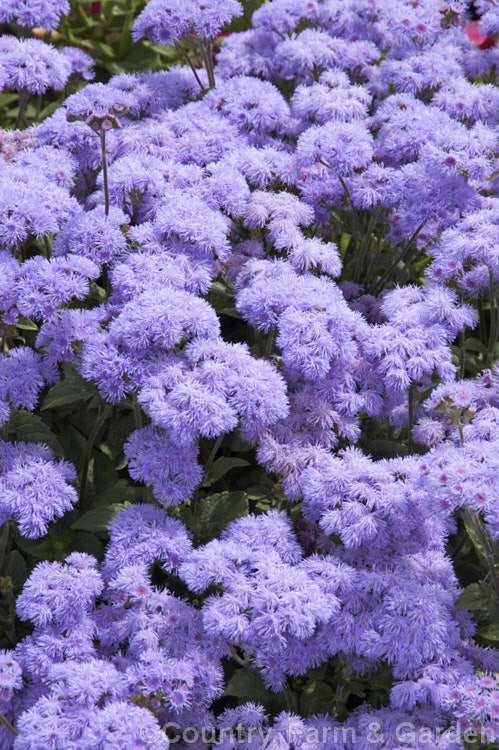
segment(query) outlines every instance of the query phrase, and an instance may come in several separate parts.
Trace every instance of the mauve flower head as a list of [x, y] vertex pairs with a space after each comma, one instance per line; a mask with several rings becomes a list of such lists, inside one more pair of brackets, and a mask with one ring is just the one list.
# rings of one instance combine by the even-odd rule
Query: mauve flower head
[[1, 0], [0, 5], [0, 22], [5, 23], [16, 22], [19, 26], [28, 28], [39, 27], [51, 30], [56, 29], [61, 20], [61, 16], [68, 15], [70, 11], [70, 5], [68, 0]]

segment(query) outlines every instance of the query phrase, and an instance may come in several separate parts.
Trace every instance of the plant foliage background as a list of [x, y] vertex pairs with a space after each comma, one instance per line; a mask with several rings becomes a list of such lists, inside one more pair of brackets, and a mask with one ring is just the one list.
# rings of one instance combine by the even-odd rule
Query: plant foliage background
[[32, 750], [223, 745], [227, 748], [311, 749], [495, 746], [499, 725], [499, 583], [496, 548], [499, 537], [499, 387], [497, 370], [499, 326], [498, 93], [497, 80], [499, 9], [495, 0], [474, 2], [481, 37], [478, 45], [464, 32], [472, 17], [465, 4], [416, 0], [204, 0], [128, 0], [88, 2], [0, 0], [0, 109], [3, 129], [0, 133], [0, 747]]

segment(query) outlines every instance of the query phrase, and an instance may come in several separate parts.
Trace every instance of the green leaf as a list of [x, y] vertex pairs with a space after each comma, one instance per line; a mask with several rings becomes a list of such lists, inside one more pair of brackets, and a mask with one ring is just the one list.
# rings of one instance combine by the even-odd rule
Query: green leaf
[[486, 609], [490, 604], [493, 594], [492, 587], [485, 580], [468, 585], [456, 601], [456, 607], [470, 610], [472, 611]]
[[460, 513], [462, 519], [469, 537], [471, 540], [476, 551], [478, 555], [482, 560], [482, 561], [487, 562], [487, 557], [483, 545], [477, 532], [473, 525], [470, 522], [465, 512]]
[[392, 458], [407, 455], [408, 451], [406, 446], [398, 442], [384, 439], [377, 439], [364, 444], [365, 452], [370, 454], [374, 460], [378, 460], [386, 458]]
[[269, 501], [271, 497], [272, 488], [266, 485], [254, 485], [246, 489], [248, 500], [257, 501]]
[[487, 354], [488, 350], [486, 345], [478, 339], [471, 337], [467, 338], [464, 345], [466, 350], [469, 350], [484, 354]]
[[99, 490], [93, 493], [92, 505], [96, 507], [106, 505], [111, 505], [116, 503], [137, 502], [147, 502], [149, 490], [143, 486], [136, 486], [131, 484], [125, 479], [119, 479], [116, 483], [103, 489], [99, 488]]
[[53, 433], [45, 422], [39, 416], [27, 411], [19, 410], [12, 410], [8, 425], [8, 435], [11, 440], [36, 443], [43, 443], [50, 447], [58, 457], [62, 457], [64, 454], [62, 447]]
[[5, 574], [11, 578], [16, 588], [22, 587], [27, 577], [28, 573], [27, 565], [22, 555], [18, 550], [14, 549], [7, 557], [5, 566], [4, 567]]
[[262, 679], [258, 671], [247, 667], [237, 670], [227, 684], [225, 691], [225, 695], [253, 701], [260, 703], [264, 702], [266, 693], [266, 689]]
[[226, 307], [216, 311], [220, 314], [223, 314], [229, 317], [230, 317], [242, 320], [242, 316], [236, 308], [232, 307]]
[[302, 715], [306, 716], [310, 716], [314, 714], [333, 714], [335, 706], [337, 702], [336, 696], [334, 690], [324, 682], [318, 681], [308, 682], [304, 689], [301, 698], [300, 706]]
[[340, 253], [341, 258], [343, 259], [346, 253], [351, 239], [351, 235], [345, 232], [341, 235], [339, 247]]
[[95, 40], [85, 39], [85, 45], [99, 54], [99, 55], [112, 58], [114, 57], [114, 52], [112, 47], [106, 43]]
[[91, 532], [106, 532], [110, 523], [117, 515], [119, 511], [126, 510], [131, 504], [125, 501], [124, 503], [114, 503], [90, 510], [73, 523], [71, 528], [77, 530]]
[[73, 464], [79, 473], [81, 470], [86, 447], [86, 439], [78, 429], [73, 424], [67, 424], [61, 432], [59, 436], [59, 440], [64, 449], [64, 457]]
[[200, 537], [203, 542], [208, 541], [213, 538], [218, 537], [222, 530], [230, 523], [237, 518], [248, 514], [248, 500], [245, 492], [238, 491], [236, 492], [224, 492], [211, 495], [204, 499], [201, 504], [201, 511], [198, 528]]
[[235, 457], [223, 457], [216, 460], [211, 467], [207, 477], [202, 486], [209, 486], [217, 481], [233, 468], [249, 466], [249, 462], [243, 459]]
[[81, 531], [77, 531], [74, 535], [71, 541], [71, 550], [74, 551], [86, 553], [95, 556], [99, 561], [104, 557], [104, 549], [102, 544], [98, 538], [93, 534]]
[[16, 327], [22, 330], [34, 331], [38, 331], [39, 327], [34, 322], [27, 318], [21, 316], [16, 323]]
[[489, 627], [484, 630], [479, 631], [478, 635], [488, 640], [497, 642], [499, 639], [499, 622]]
[[47, 409], [89, 400], [96, 394], [96, 388], [75, 371], [66, 374], [64, 378], [50, 389], [42, 403], [41, 408], [42, 411]]

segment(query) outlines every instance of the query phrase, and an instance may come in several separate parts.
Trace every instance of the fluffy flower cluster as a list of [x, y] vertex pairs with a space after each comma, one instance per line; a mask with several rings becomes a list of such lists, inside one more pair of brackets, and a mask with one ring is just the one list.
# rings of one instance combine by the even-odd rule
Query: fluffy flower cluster
[[205, 39], [213, 39], [223, 27], [234, 17], [242, 14], [242, 7], [238, 0], [207, 0], [201, 5], [195, 0], [151, 0], [139, 16], [134, 25], [134, 35], [136, 39], [145, 37], [158, 44], [169, 45], [176, 43], [184, 35], [190, 33]]
[[48, 524], [72, 508], [77, 500], [77, 492], [71, 484], [76, 480], [76, 473], [72, 465], [62, 460], [56, 461], [52, 452], [47, 446], [37, 444], [15, 443], [0, 441], [0, 518], [2, 525], [12, 517], [17, 521], [19, 531], [24, 537], [35, 538], [47, 533]]
[[[128, 409], [135, 421], [121, 445], [130, 480], [147, 485], [151, 503], [132, 505], [112, 522], [103, 562], [76, 551], [63, 562], [39, 562], [17, 600], [17, 615], [34, 628], [10, 653], [0, 653], [0, 708], [18, 735], [2, 726], [1, 742], [18, 750], [169, 747], [163, 724], [211, 728], [216, 733], [242, 722], [255, 729], [252, 746], [303, 749], [349, 750], [357, 746], [345, 732], [338, 741], [311, 740], [311, 729], [351, 729], [370, 748], [370, 723], [381, 724], [386, 747], [399, 746], [398, 725], [409, 717], [416, 727], [452, 726], [458, 719], [496, 728], [497, 708], [490, 674], [499, 669], [498, 652], [474, 646], [472, 617], [456, 604], [461, 589], [445, 549], [456, 528], [455, 512], [463, 509], [492, 543], [499, 539], [498, 504], [499, 385], [495, 370], [467, 381], [454, 344], [479, 322], [490, 332], [490, 365], [499, 331], [497, 240], [497, 87], [475, 82], [499, 62], [495, 47], [479, 54], [462, 30], [465, 4], [425, 0], [271, 0], [254, 12], [252, 28], [228, 37], [207, 70], [178, 66], [162, 72], [120, 75], [78, 91], [40, 125], [7, 140], [0, 164], [0, 422], [7, 430], [13, 410], [36, 410], [42, 390], [60, 380], [67, 362], [96, 387], [108, 411]], [[341, 725], [331, 715], [301, 719], [290, 710], [270, 718], [261, 706], [249, 704], [219, 712], [226, 681], [237, 670], [289, 700], [289, 683], [337, 661], [351, 680], [389, 668], [392, 682], [383, 707], [375, 709], [365, 700]], [[74, 471], [44, 446], [0, 441], [0, 522], [16, 519], [21, 536], [36, 537], [75, 504]], [[264, 467], [284, 497], [278, 509], [256, 500], [250, 512], [201, 545], [189, 531], [203, 523], [201, 485], [223, 438], [229, 435]], [[164, 45], [197, 35], [207, 56], [210, 41], [243, 6], [235, 0], [150, 0], [136, 21], [134, 34]], [[3, 85], [32, 94], [63, 87], [72, 71], [87, 75], [84, 60], [33, 40], [0, 39]], [[368, 439], [377, 429], [401, 436], [399, 457], [382, 459]], [[480, 2], [485, 31], [497, 32], [494, 4]], [[425, 454], [412, 452], [413, 441], [431, 449]], [[20, 2], [6, 20], [22, 18]], [[461, 747], [443, 737], [438, 748]], [[415, 747], [434, 748], [438, 741], [424, 740]]]
[[29, 28], [40, 27], [50, 30], [56, 29], [60, 22], [62, 16], [68, 15], [70, 11], [70, 5], [68, 0], [3, 0], [0, 4], [0, 22], [5, 23], [9, 23], [13, 21], [20, 26]]

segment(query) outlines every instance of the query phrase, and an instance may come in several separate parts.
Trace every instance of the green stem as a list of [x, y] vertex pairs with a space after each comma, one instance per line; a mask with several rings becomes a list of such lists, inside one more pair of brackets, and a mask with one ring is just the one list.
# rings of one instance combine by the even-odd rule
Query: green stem
[[371, 257], [366, 274], [366, 285], [369, 281], [369, 279], [374, 269], [375, 262], [379, 256], [383, 237], [382, 231], [382, 227], [381, 227], [376, 243], [376, 247]]
[[275, 338], [275, 329], [271, 329], [268, 336], [266, 343], [265, 350], [265, 357], [268, 359], [272, 358], [271, 357], [273, 347]]
[[190, 67], [193, 73], [196, 80], [202, 91], [206, 90], [199, 77], [192, 61], [187, 53], [180, 43], [176, 42], [175, 46], [182, 55]]
[[[224, 433], [218, 436], [218, 437], [210, 453], [207, 461], [204, 468], [203, 481], [206, 479], [222, 443], [224, 437]], [[200, 487], [202, 483], [202, 481], [194, 493], [193, 498], [191, 502], [191, 511], [194, 516], [196, 511], [198, 500]]]
[[248, 663], [240, 657], [237, 653], [236, 648], [231, 644], [229, 644], [230, 654], [231, 652], [231, 658], [235, 661], [241, 666], [243, 667], [247, 667]]
[[210, 90], [211, 89], [215, 88], [215, 83], [213, 67], [213, 61], [211, 51], [211, 43], [208, 39], [206, 46], [202, 41], [200, 45], [200, 50], [204, 63], [208, 78], [209, 86]]
[[499, 598], [499, 580], [496, 568], [494, 554], [493, 550], [491, 546], [486, 532], [482, 525], [480, 518], [477, 512], [468, 508], [465, 509], [466, 515], [470, 523], [476, 532], [482, 544], [486, 556], [494, 590], [496, 597]]
[[106, 150], [105, 135], [105, 131], [101, 127], [100, 132], [100, 136], [102, 159], [103, 183], [104, 190], [105, 206], [105, 215], [108, 216], [109, 214], [109, 200], [108, 177], [107, 169]]
[[118, 55], [118, 59], [123, 59], [127, 52], [130, 47], [130, 34], [134, 19], [134, 13], [132, 9], [124, 13], [124, 18], [121, 35], [122, 34], [119, 46]]
[[19, 102], [19, 106], [14, 126], [14, 129], [19, 129], [24, 121], [24, 117], [29, 97], [29, 92], [24, 89], [20, 93]]
[[208, 39], [206, 47], [207, 47], [207, 58], [209, 65], [208, 73], [210, 88], [215, 88], [216, 84], [215, 80], [214, 67], [213, 49], [212, 44], [212, 39]]
[[19, 733], [17, 731], [4, 715], [0, 712], [0, 723], [1, 723], [12, 733], [17, 737]]
[[486, 367], [490, 368], [494, 360], [495, 350], [499, 333], [499, 311], [496, 305], [495, 291], [493, 278], [491, 270], [489, 273], [489, 286], [490, 308], [489, 340], [487, 350]]
[[[366, 231], [362, 237], [358, 254], [358, 258], [354, 274], [354, 280], [360, 283], [362, 275], [362, 270], [364, 263], [370, 244], [371, 237], [379, 217], [382, 207], [378, 205], [371, 214]], [[368, 273], [366, 273], [365, 281], [367, 281]]]
[[0, 533], [0, 570], [2, 569], [9, 537], [9, 525], [8, 521], [2, 525]]
[[205, 65], [208, 77], [209, 87], [211, 89], [215, 88], [215, 81], [214, 74], [213, 59], [211, 45], [211, 40], [207, 40], [207, 43], [201, 43], [201, 52]]
[[375, 295], [380, 291], [384, 283], [390, 276], [399, 263], [405, 260], [412, 246], [412, 244], [424, 226], [427, 220], [421, 223], [393, 262], [378, 281], [373, 289], [372, 294]]
[[136, 395], [134, 395], [133, 398], [132, 403], [134, 416], [137, 429], [141, 429], [143, 425], [142, 424], [142, 416], [140, 407], [138, 403]]
[[[345, 192], [346, 198], [351, 210], [358, 236], [359, 239], [361, 242], [364, 235], [357, 210], [352, 201], [350, 192], [345, 182], [341, 176], [337, 175], [338, 178]], [[327, 168], [331, 169], [330, 165], [329, 165], [321, 160], [321, 161]]]
[[213, 463], [219, 450], [223, 440], [224, 434], [218, 435], [218, 437], [211, 451], [207, 461], [205, 465], [204, 474], [204, 480], [207, 477]]
[[101, 411], [88, 438], [86, 446], [80, 481], [79, 503], [80, 509], [84, 506], [88, 476], [88, 472], [93, 446], [98, 433], [103, 424], [110, 412], [112, 407], [107, 404]]
[[465, 329], [462, 329], [460, 336], [460, 363], [459, 367], [460, 379], [464, 378], [465, 362]]
[[414, 420], [414, 411], [415, 401], [414, 397], [415, 387], [412, 383], [409, 388], [408, 403], [408, 439], [407, 444], [408, 452], [412, 454], [413, 448], [413, 440], [412, 431]]

